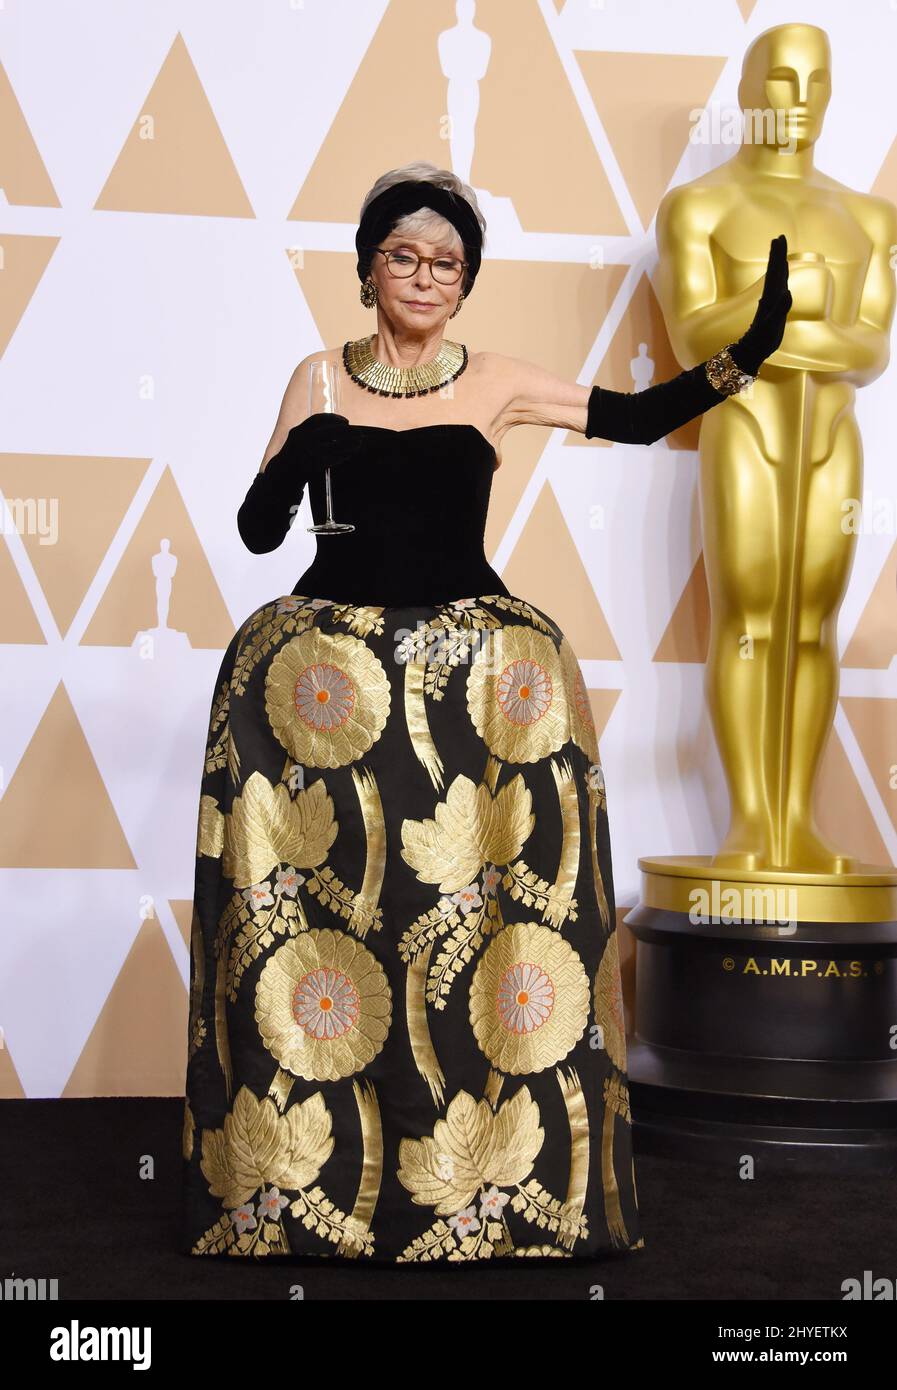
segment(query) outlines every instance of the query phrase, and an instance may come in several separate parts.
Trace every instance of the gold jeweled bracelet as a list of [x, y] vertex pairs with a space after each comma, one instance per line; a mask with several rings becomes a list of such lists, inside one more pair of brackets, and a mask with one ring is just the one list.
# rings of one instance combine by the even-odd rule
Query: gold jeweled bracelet
[[386, 396], [410, 397], [435, 391], [455, 380], [468, 365], [468, 353], [465, 345], [451, 340], [444, 340], [436, 356], [428, 362], [409, 367], [400, 367], [381, 361], [374, 356], [371, 345], [374, 335], [346, 342], [343, 347], [343, 363], [352, 379], [374, 393]]
[[705, 366], [706, 376], [715, 390], [727, 395], [735, 394], [746, 388], [755, 380], [754, 376], [741, 370], [732, 358], [727, 345], [707, 359]]

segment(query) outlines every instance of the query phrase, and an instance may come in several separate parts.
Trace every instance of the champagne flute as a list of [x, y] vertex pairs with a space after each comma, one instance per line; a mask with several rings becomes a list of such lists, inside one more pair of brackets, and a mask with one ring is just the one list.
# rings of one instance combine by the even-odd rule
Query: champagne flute
[[[309, 415], [320, 413], [339, 413], [340, 391], [339, 364], [324, 360], [309, 363], [308, 388]], [[354, 531], [354, 524], [334, 521], [332, 513], [331, 470], [329, 464], [325, 469], [326, 518], [323, 523], [309, 526], [306, 530], [319, 534], [338, 534]]]

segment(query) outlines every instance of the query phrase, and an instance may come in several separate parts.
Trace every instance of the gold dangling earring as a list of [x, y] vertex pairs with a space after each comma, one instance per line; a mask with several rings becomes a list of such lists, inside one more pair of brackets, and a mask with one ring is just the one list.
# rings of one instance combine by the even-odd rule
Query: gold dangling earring
[[455, 316], [458, 312], [460, 308], [465, 296], [463, 290], [458, 299], [455, 310], [450, 314], [450, 318]]
[[360, 300], [363, 306], [367, 308], [371, 308], [377, 303], [378, 295], [377, 288], [369, 275], [362, 284], [360, 291]]

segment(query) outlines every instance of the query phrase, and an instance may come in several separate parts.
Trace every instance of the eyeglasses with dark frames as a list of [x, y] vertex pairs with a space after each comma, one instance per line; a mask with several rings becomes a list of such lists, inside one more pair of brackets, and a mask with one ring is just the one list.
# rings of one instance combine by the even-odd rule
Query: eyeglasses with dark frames
[[439, 283], [451, 284], [457, 281], [469, 263], [458, 258], [449, 256], [423, 257], [412, 251], [391, 249], [386, 251], [379, 247], [368, 248], [384, 255], [388, 272], [396, 278], [408, 278], [415, 274], [422, 262], [428, 263], [433, 278]]

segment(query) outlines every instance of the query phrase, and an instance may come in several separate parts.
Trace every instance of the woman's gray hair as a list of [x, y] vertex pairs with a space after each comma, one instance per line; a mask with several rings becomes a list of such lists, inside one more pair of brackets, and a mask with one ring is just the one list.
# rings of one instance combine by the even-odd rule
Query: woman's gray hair
[[[363, 200], [360, 212], [361, 217], [372, 199], [385, 189], [403, 181], [426, 180], [465, 199], [470, 205], [481, 227], [485, 244], [486, 221], [480, 209], [473, 189], [450, 170], [442, 169], [427, 161], [415, 161], [388, 171], [377, 180]], [[460, 241], [457, 229], [435, 210], [424, 207], [400, 217], [392, 230], [408, 237], [435, 240], [448, 232]]]

